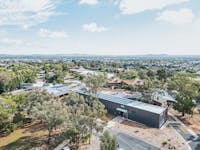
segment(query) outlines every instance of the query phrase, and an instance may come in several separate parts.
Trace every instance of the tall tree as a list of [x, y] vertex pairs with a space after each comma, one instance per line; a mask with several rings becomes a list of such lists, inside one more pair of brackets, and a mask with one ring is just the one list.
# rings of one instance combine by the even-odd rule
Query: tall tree
[[71, 113], [70, 118], [72, 126], [68, 131], [68, 136], [72, 145], [74, 144], [75, 148], [79, 149], [78, 148], [80, 144], [86, 142], [89, 138], [89, 141], [93, 130], [99, 131], [103, 128], [103, 124], [99, 123], [98, 124], [97, 118], [101, 118], [104, 117], [106, 112], [103, 105], [96, 99], [91, 97], [89, 98], [85, 98], [75, 93], [73, 93], [63, 99], [65, 102], [69, 109], [70, 115]]
[[41, 104], [45, 101], [47, 101], [51, 99], [55, 99], [55, 97], [51, 94], [50, 94], [45, 90], [40, 91], [42, 90], [35, 90], [28, 92], [26, 95], [27, 100], [28, 100], [27, 106], [26, 110], [27, 108], [27, 113], [29, 114], [32, 108], [38, 104]]
[[56, 99], [54, 99], [53, 97], [47, 101], [41, 102], [43, 103], [37, 103], [33, 108], [32, 106], [31, 112], [31, 116], [37, 120], [40, 120], [47, 129], [48, 131], [48, 138], [47, 143], [50, 144], [51, 137], [52, 135], [52, 131], [58, 127], [62, 126], [68, 119], [68, 113], [67, 108], [63, 103]]
[[7, 134], [13, 131], [13, 127], [14, 127], [12, 123], [12, 119], [11, 119], [13, 115], [15, 112], [17, 106], [16, 103], [7, 97], [5, 98], [0, 98], [0, 133], [4, 133]]
[[97, 94], [98, 90], [103, 86], [104, 86], [106, 82], [106, 78], [105, 75], [99, 74], [97, 75], [88, 75], [85, 79], [84, 81], [86, 85], [89, 89], [89, 91], [93, 94]]
[[105, 131], [101, 137], [100, 140], [101, 140], [100, 149], [101, 150], [117, 150], [118, 146], [118, 143], [116, 137], [112, 137], [108, 131]]
[[195, 82], [188, 77], [186, 76], [179, 75], [176, 77], [172, 78], [170, 82], [168, 84], [168, 89], [173, 90], [177, 90], [183, 98], [184, 97], [188, 97], [188, 96], [192, 98], [196, 97], [197, 96], [199, 91], [199, 87], [197, 86], [196, 86]]
[[167, 73], [165, 69], [160, 69], [158, 70], [157, 71], [157, 75], [159, 80], [164, 80], [164, 82], [167, 78]]
[[185, 114], [189, 114], [192, 115], [193, 113], [193, 109], [195, 106], [195, 105], [192, 100], [192, 99], [188, 97], [184, 98], [180, 96], [177, 96], [176, 100], [178, 101], [174, 104], [174, 109], [177, 110], [182, 113], [182, 116], [185, 116]]

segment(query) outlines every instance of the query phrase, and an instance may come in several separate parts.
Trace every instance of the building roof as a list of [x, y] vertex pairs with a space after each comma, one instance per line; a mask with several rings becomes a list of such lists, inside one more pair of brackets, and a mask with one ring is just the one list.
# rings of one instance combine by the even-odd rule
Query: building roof
[[70, 69], [70, 71], [76, 72], [82, 75], [95, 74], [96, 74], [96, 72], [91, 70], [86, 69], [82, 67], [78, 68], [80, 69]]
[[142, 98], [142, 94], [140, 92], [136, 92], [132, 94], [129, 94], [124, 92], [120, 92], [113, 95], [115, 96], [124, 98], [133, 99], [138, 99]]
[[44, 88], [47, 90], [47, 91], [55, 96], [60, 96], [70, 93], [69, 86], [70, 85], [64, 84], [58, 84], [60, 85], [49, 86]]
[[[164, 112], [167, 109], [159, 106], [157, 106], [137, 101], [128, 99], [126, 98], [119, 97], [112, 95], [101, 93], [99, 93], [98, 96], [99, 100], [100, 99], [106, 100], [111, 102], [116, 103], [127, 106], [131, 107], [136, 108], [147, 111], [157, 114], [160, 114]], [[88, 93], [81, 90], [77, 90], [76, 92], [84, 95], [88, 95]]]
[[157, 89], [156, 91], [152, 93], [151, 98], [152, 100], [160, 103], [169, 102], [176, 102], [176, 100], [170, 95], [169, 94], [167, 91], [161, 89]]
[[61, 96], [71, 93], [72, 91], [81, 89], [85, 87], [81, 82], [76, 82], [78, 83], [68, 84], [63, 84], [51, 85], [43, 88], [45, 89], [50, 93], [54, 95], [55, 96]]

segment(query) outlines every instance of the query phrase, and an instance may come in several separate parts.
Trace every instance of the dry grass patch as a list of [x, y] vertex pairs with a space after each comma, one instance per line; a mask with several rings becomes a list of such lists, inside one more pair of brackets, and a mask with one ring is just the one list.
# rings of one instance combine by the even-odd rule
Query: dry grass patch
[[192, 129], [198, 134], [200, 134], [200, 115], [198, 111], [196, 109], [194, 112], [193, 116], [189, 115], [186, 114], [183, 118], [182, 115], [182, 114], [177, 111], [173, 109], [170, 109], [169, 111], [178, 118], [185, 124]]
[[35, 124], [30, 124], [21, 129], [18, 129], [14, 131], [14, 132], [9, 135], [5, 137], [0, 138], [0, 150], [28, 150], [33, 148], [34, 147], [42, 147], [46, 141], [47, 131], [40, 125], [42, 124], [37, 123]]

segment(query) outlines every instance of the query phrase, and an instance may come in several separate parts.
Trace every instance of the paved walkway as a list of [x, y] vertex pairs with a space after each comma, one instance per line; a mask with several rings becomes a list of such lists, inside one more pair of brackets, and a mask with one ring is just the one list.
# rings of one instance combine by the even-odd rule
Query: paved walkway
[[106, 129], [107, 128], [111, 128], [115, 126], [117, 124], [119, 124], [124, 121], [124, 118], [119, 116], [116, 117], [107, 123]]

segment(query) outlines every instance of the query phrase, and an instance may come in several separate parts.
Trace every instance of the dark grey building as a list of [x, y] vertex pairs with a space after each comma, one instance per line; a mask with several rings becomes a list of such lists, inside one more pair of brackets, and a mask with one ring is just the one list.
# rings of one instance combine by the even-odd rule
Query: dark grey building
[[[158, 106], [153, 105], [137, 101], [128, 99], [106, 94], [101, 93], [97, 95], [100, 100], [105, 106], [108, 112], [115, 115], [120, 115], [128, 119], [144, 124], [151, 127], [159, 128], [166, 122], [167, 118], [167, 108], [165, 108]], [[75, 91], [78, 93], [82, 95], [86, 95], [88, 94], [82, 91]]]

